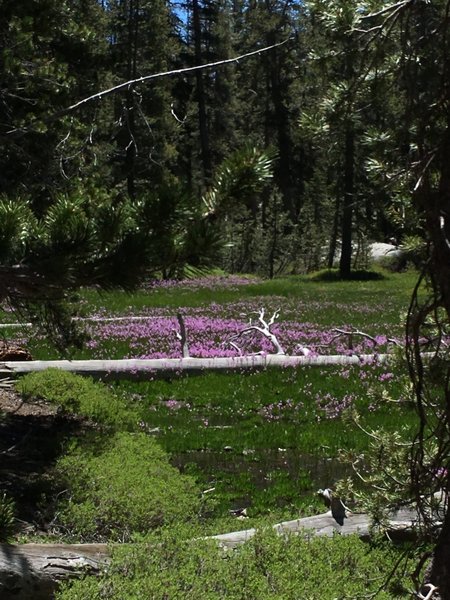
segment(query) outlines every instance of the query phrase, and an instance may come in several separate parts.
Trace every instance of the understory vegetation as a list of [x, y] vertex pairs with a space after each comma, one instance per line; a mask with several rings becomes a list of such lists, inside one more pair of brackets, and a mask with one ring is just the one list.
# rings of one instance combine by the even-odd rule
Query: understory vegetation
[[[57, 597], [61, 600], [100, 600], [106, 597], [116, 600], [127, 598], [150, 598], [157, 600], [172, 598], [194, 598], [198, 600], [296, 600], [303, 598], [330, 600], [336, 598], [365, 598], [378, 592], [377, 597], [384, 600], [405, 597], [402, 587], [403, 579], [387, 582], [393, 564], [402, 558], [402, 552], [388, 544], [372, 547], [353, 536], [336, 536], [330, 539], [302, 536], [278, 536], [268, 527], [260, 530], [255, 537], [237, 550], [225, 553], [211, 540], [192, 540], [192, 531], [177, 529], [153, 535], [127, 549], [118, 549], [110, 573], [98, 580], [88, 578], [69, 586]], [[402, 568], [408, 567], [408, 561], [403, 560]]]
[[[54, 371], [23, 377], [19, 397], [6, 379], [0, 387], [0, 535], [3, 539], [86, 540], [156, 544], [155, 566], [132, 554], [146, 546], [128, 548], [99, 581], [88, 579], [61, 593], [81, 597], [255, 597], [331, 598], [377, 594], [378, 581], [360, 582], [355, 571], [385, 578], [394, 548], [363, 546], [355, 540], [271, 540], [268, 533], [226, 558], [197, 546], [191, 557], [180, 543], [232, 528], [256, 526], [321, 511], [315, 489], [330, 486], [356, 510], [369, 512], [381, 530], [388, 511], [415, 506], [417, 544], [424, 552], [411, 593], [424, 600], [450, 600], [450, 0], [357, 1], [353, 0], [194, 0], [187, 2], [164, 0], [24, 0], [0, 2], [0, 335], [0, 365], [7, 377], [15, 369], [2, 362], [22, 359], [163, 359], [173, 367], [181, 357], [237, 366], [233, 357], [278, 354], [276, 364], [295, 354], [296, 364], [353, 361], [354, 365], [228, 373], [202, 372], [195, 378], [156, 379], [156, 371], [133, 372], [134, 381], [112, 381], [112, 369], [102, 384]], [[278, 560], [298, 544], [317, 556], [317, 568], [309, 573]], [[393, 597], [404, 590], [400, 573], [391, 568], [393, 586], [380, 591]], [[272, 553], [267, 562], [258, 541], [266, 537]], [[342, 576], [326, 572], [331, 564]]]
[[[382, 428], [406, 439], [411, 438], [415, 418], [406, 371], [388, 338], [402, 340], [401, 314], [405, 307], [413, 274], [404, 273], [356, 283], [296, 277], [270, 281], [224, 278], [149, 286], [133, 296], [113, 292], [96, 297], [90, 290], [84, 292], [83, 314], [88, 320], [78, 323], [87, 331], [90, 356], [121, 358], [123, 346], [140, 356], [144, 344], [153, 344], [150, 326], [179, 310], [186, 316], [194, 306], [197, 315], [208, 314], [207, 327], [195, 329], [198, 321], [186, 319], [190, 345], [197, 339], [199, 355], [229, 351], [218, 339], [246, 325], [252, 308], [280, 309], [280, 317], [274, 325], [280, 342], [295, 352], [296, 343], [316, 353], [394, 353], [390, 363], [364, 362], [357, 366], [307, 367], [235, 373], [205, 373], [197, 376], [102, 383], [55, 369], [29, 374], [18, 379], [17, 389], [27, 403], [45, 402], [57, 405], [59, 418], [81, 418], [84, 429], [62, 441], [62, 452], [47, 476], [52, 481], [38, 509], [52, 540], [134, 542], [116, 553], [112, 569], [101, 579], [88, 579], [64, 587], [60, 599], [153, 597], [232, 598], [316, 598], [357, 597], [381, 587], [395, 561], [400, 560], [405, 549], [386, 544], [375, 548], [354, 538], [313, 539], [300, 537], [276, 538], [269, 528], [273, 523], [325, 511], [315, 492], [320, 487], [332, 487], [352, 471], [339, 457], [341, 449], [362, 464], [370, 442], [367, 432]], [[192, 542], [204, 536], [256, 526], [263, 529], [256, 538], [237, 551], [225, 555], [210, 542]], [[28, 344], [38, 356], [56, 356], [46, 341], [14, 329], [18, 344]], [[379, 597], [400, 598], [406, 588], [397, 575]], [[334, 338], [336, 328], [367, 333], [369, 337], [354, 335], [350, 348], [348, 336]], [[135, 330], [136, 317], [144, 317], [148, 328]], [[176, 338], [168, 325], [159, 334]], [[170, 353], [162, 344], [158, 356]], [[365, 430], [357, 423], [356, 414], [360, 415]]]

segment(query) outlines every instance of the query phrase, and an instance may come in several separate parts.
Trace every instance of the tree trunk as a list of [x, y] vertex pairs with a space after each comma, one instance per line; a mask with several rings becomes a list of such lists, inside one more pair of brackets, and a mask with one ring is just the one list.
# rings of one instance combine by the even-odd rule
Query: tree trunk
[[[212, 175], [212, 165], [210, 152], [209, 135], [207, 119], [206, 101], [206, 97], [203, 76], [203, 72], [197, 69], [196, 74], [197, 98], [201, 156], [204, 179], [208, 182]], [[193, 0], [192, 4], [193, 12], [194, 51], [195, 61], [196, 65], [200, 65], [202, 61], [201, 36], [202, 32], [201, 29], [200, 12], [198, 0]]]
[[296, 356], [289, 356], [278, 354], [254, 355], [232, 357], [159, 359], [83, 360], [25, 361], [10, 361], [0, 362], [0, 377], [8, 377], [53, 368], [104, 379], [148, 379], [158, 377], [175, 377], [181, 374], [202, 374], [208, 371], [216, 371], [229, 372], [245, 370], [261, 370], [271, 367], [284, 368], [305, 366], [366, 365], [373, 361], [377, 364], [393, 360], [393, 354], [360, 355]]
[[328, 269], [332, 269], [334, 264], [334, 260], [336, 253], [337, 243], [339, 228], [339, 220], [341, 207], [340, 200], [340, 193], [338, 192], [336, 196], [336, 200], [335, 211], [333, 221], [333, 225], [330, 238], [328, 254], [327, 261], [327, 265]]
[[[136, 142], [136, 123], [134, 89], [131, 85], [127, 91], [126, 95], [125, 118], [125, 125], [127, 129], [125, 138], [126, 142], [125, 153], [125, 171], [127, 183], [127, 191], [130, 198], [134, 199], [136, 195], [135, 174], [135, 166], [137, 153]], [[139, 0], [130, 0], [129, 7], [128, 21], [127, 62], [127, 76], [128, 80], [136, 79], [137, 73], [137, 55], [139, 7]]]
[[[439, 155], [439, 170], [440, 176], [438, 190], [433, 190], [427, 176], [415, 197], [416, 204], [420, 212], [425, 218], [426, 229], [431, 243], [431, 253], [428, 265], [430, 277], [433, 287], [434, 298], [447, 315], [447, 324], [450, 320], [450, 166], [448, 160], [450, 153], [450, 115], [447, 115], [447, 127], [443, 134]], [[432, 596], [433, 600], [450, 600], [450, 517], [449, 502], [447, 502], [445, 515], [442, 528], [435, 545], [430, 565], [425, 576], [425, 582], [438, 586], [437, 592]], [[444, 430], [442, 434], [448, 439], [450, 435], [450, 368], [447, 361], [446, 365], [442, 365], [443, 404], [440, 421]], [[447, 462], [446, 492], [450, 492], [450, 470]], [[447, 67], [447, 73], [450, 81], [450, 61]]]
[[49, 600], [53, 597], [58, 585], [62, 581], [88, 574], [98, 574], [108, 562], [108, 548], [106, 544], [34, 544], [14, 545], [0, 544], [0, 596], [2, 600]]
[[447, 508], [443, 525], [435, 546], [430, 566], [427, 571], [425, 578], [427, 582], [432, 584], [438, 587], [437, 594], [432, 596], [433, 600], [441, 599], [442, 600], [450, 600], [450, 512]]
[[355, 151], [354, 128], [350, 115], [346, 126], [345, 141], [344, 172], [344, 186], [343, 201], [342, 224], [342, 237], [341, 254], [339, 268], [341, 278], [348, 278], [351, 273], [353, 213], [354, 195], [354, 159]]

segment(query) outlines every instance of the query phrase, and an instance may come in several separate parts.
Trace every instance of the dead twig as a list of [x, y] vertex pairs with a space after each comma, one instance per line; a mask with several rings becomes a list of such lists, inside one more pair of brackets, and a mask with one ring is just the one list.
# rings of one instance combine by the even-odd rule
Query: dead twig
[[[328, 345], [331, 345], [335, 341], [341, 337], [346, 336], [348, 337], [348, 341], [349, 349], [353, 349], [353, 337], [358, 336], [367, 339], [373, 343], [374, 347], [380, 345], [376, 338], [362, 331], [358, 330], [346, 330], [335, 328], [331, 330], [337, 334], [330, 341]], [[386, 338], [386, 342], [394, 345], [400, 347], [401, 345], [399, 341], [393, 338]]]
[[[69, 114], [79, 109], [89, 103], [96, 100], [100, 100], [109, 95], [125, 89], [133, 88], [137, 85], [159, 78], [194, 72], [201, 70], [209, 69], [232, 63], [237, 63], [241, 60], [266, 52], [279, 47], [287, 43], [292, 38], [288, 38], [283, 41], [272, 45], [263, 47], [247, 53], [227, 59], [212, 62], [204, 64], [146, 75], [135, 79], [129, 80], [120, 84], [99, 92], [81, 100], [51, 115], [47, 118], [40, 117], [40, 120], [47, 124], [56, 121]], [[35, 121], [33, 121], [27, 126], [23, 126], [12, 129], [6, 132], [6, 136], [19, 136], [32, 131], [32, 127]]]

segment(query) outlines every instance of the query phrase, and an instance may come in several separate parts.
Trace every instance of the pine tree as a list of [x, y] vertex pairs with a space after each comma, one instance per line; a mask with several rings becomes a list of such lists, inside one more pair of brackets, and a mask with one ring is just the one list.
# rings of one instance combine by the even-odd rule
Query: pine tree
[[95, 147], [91, 136], [95, 107], [89, 107], [80, 114], [54, 121], [50, 127], [46, 119], [71, 102], [73, 96], [86, 95], [97, 85], [102, 85], [101, 70], [102, 52], [105, 47], [105, 32], [101, 9], [95, 0], [73, 3], [50, 1], [43, 5], [26, 1], [19, 4], [8, 1], [2, 3], [0, 9], [0, 34], [2, 51], [0, 57], [0, 84], [2, 100], [0, 104], [0, 138], [3, 150], [0, 160], [0, 188], [3, 193], [32, 193], [35, 202], [47, 203], [50, 190], [68, 188], [73, 177], [95, 160]]
[[[151, 184], [156, 186], [164, 181], [170, 182], [176, 167], [177, 157], [177, 123], [171, 112], [173, 97], [173, 82], [168, 78], [155, 81], [150, 85], [136, 87], [131, 85], [121, 94], [115, 95], [114, 116], [111, 120], [110, 131], [115, 143], [115, 149], [110, 159], [113, 166], [115, 185], [127, 192], [134, 199]], [[113, 82], [129, 81], [141, 75], [169, 70], [178, 51], [172, 15], [169, 4], [163, 0], [155, 2], [148, 0], [118, 0], [109, 3], [107, 12], [111, 30], [109, 56]]]
[[[448, 159], [450, 152], [450, 63], [448, 2], [414, 3], [405, 1], [389, 6], [377, 5], [356, 14], [355, 31], [365, 32], [366, 50], [372, 61], [379, 60], [380, 71], [396, 98], [396, 123], [389, 121], [383, 137], [378, 134], [379, 147], [371, 168], [385, 173], [385, 190], [391, 194], [402, 194], [416, 211], [416, 220], [422, 239], [420, 276], [413, 293], [406, 324], [406, 349], [413, 396], [416, 405], [418, 421], [417, 431], [411, 442], [404, 471], [406, 480], [384, 481], [387, 503], [392, 500], [393, 487], [401, 488], [402, 500], [417, 503], [420, 526], [421, 542], [433, 548], [424, 577], [424, 586], [419, 592], [433, 598], [448, 600], [450, 596], [450, 513], [449, 506], [450, 472], [449, 454], [450, 442], [450, 376], [448, 347], [446, 342], [450, 329], [450, 169]], [[424, 361], [423, 341], [428, 338], [431, 357]], [[378, 464], [391, 459], [378, 448]], [[441, 496], [441, 506], [436, 505], [435, 493]], [[371, 136], [372, 148], [376, 138]]]

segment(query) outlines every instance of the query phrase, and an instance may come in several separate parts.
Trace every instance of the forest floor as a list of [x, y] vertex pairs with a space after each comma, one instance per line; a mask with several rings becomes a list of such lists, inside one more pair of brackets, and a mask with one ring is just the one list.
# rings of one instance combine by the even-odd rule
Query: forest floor
[[46, 533], [51, 525], [46, 518], [48, 511], [45, 500], [54, 493], [51, 475], [51, 470], [56, 459], [62, 452], [65, 440], [83, 430], [85, 426], [83, 418], [73, 415], [60, 415], [56, 406], [45, 402], [24, 402], [20, 395], [12, 388], [0, 388], [0, 488], [14, 500], [17, 519], [20, 525], [18, 533]]

